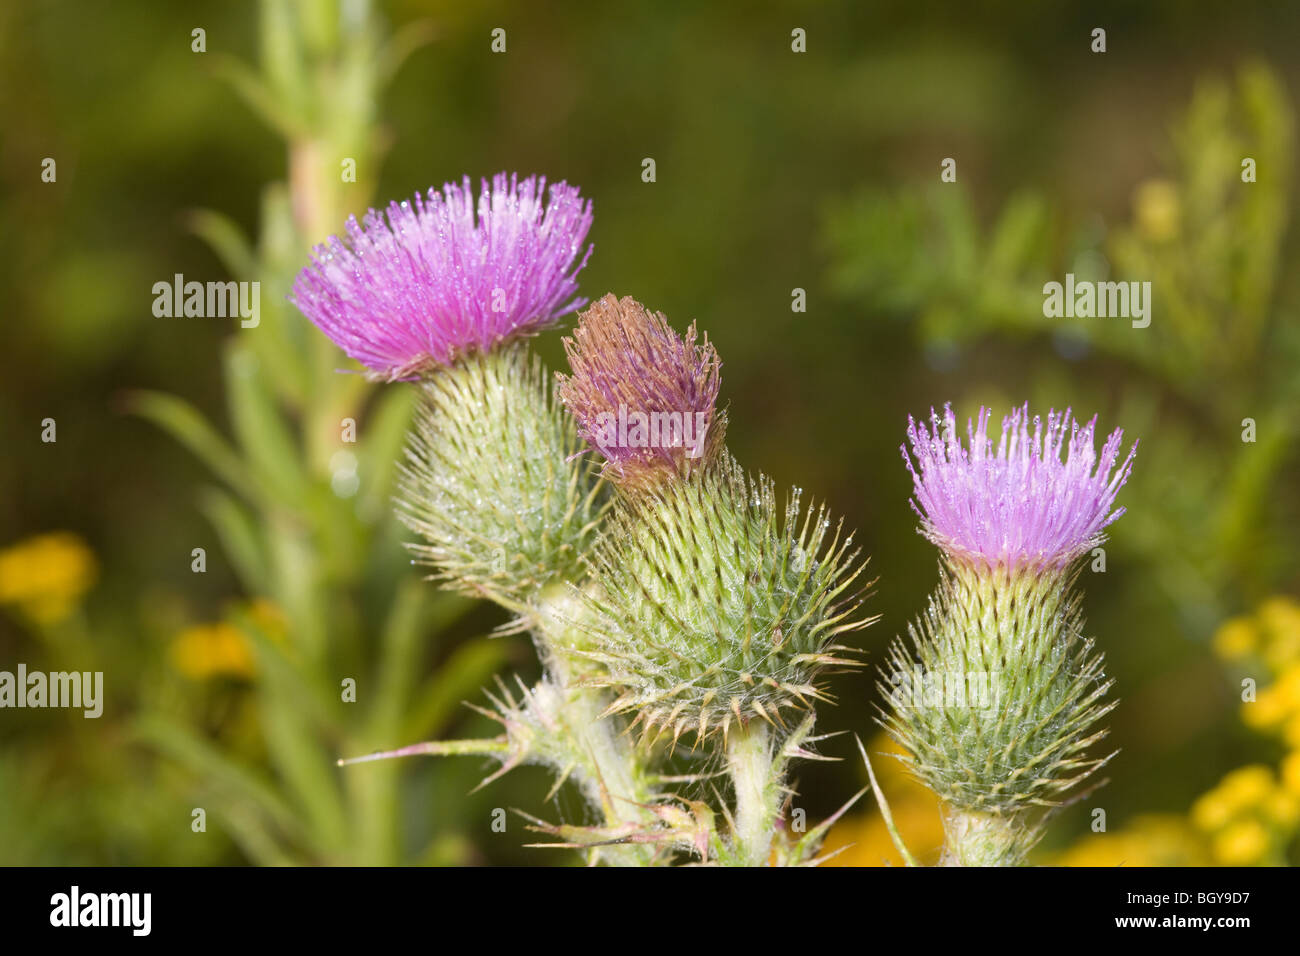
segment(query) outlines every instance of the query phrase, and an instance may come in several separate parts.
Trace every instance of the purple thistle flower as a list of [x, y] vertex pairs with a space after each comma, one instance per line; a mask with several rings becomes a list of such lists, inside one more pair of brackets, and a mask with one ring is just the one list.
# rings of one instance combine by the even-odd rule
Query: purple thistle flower
[[312, 264], [301, 270], [291, 297], [300, 310], [347, 354], [369, 368], [370, 377], [384, 380], [411, 379], [471, 352], [486, 352], [508, 340], [534, 334], [586, 303], [576, 296], [576, 274], [585, 266], [592, 247], [578, 260], [592, 221], [591, 202], [580, 198], [578, 189], [561, 182], [550, 187], [550, 202], [544, 206], [545, 178], [500, 174], [482, 185], [476, 208], [469, 179], [388, 206], [386, 215], [372, 209], [361, 224], [349, 216], [345, 239], [335, 236], [313, 249]]
[[1118, 492], [1128, 478], [1137, 446], [1135, 442], [1122, 464], [1115, 468], [1123, 436], [1121, 428], [1111, 433], [1098, 458], [1094, 448], [1095, 417], [1082, 427], [1069, 412], [1049, 412], [1045, 425], [1040, 416], [1034, 416], [1031, 436], [1027, 403], [1004, 418], [996, 454], [987, 431], [991, 410], [981, 407], [977, 424], [968, 422], [969, 447], [962, 447], [951, 406], [946, 406], [942, 424], [932, 409], [930, 430], [909, 418], [908, 436], [919, 467], [916, 471], [905, 446], [901, 449], [914, 483], [913, 509], [922, 517], [922, 533], [952, 557], [983, 561], [992, 566], [1065, 566], [1104, 540], [1103, 530], [1124, 513], [1123, 507], [1111, 510]]
[[563, 341], [573, 375], [560, 375], [559, 396], [576, 420], [580, 435], [606, 459], [605, 476], [625, 487], [650, 487], [663, 476], [683, 476], [712, 460], [722, 445], [726, 416], [715, 411], [720, 388], [721, 360], [707, 337], [696, 346], [697, 330], [693, 323], [683, 337], [673, 331], [663, 314], [650, 312], [632, 298], [607, 295], [582, 314], [572, 335]]

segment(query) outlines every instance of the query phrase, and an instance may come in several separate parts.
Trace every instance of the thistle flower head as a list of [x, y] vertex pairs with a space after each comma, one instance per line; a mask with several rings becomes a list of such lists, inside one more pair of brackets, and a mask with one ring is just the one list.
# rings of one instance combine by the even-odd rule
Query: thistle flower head
[[610, 293], [582, 314], [572, 335], [564, 343], [573, 375], [560, 377], [560, 397], [576, 420], [581, 436], [606, 459], [605, 476], [625, 488], [650, 488], [666, 477], [684, 476], [708, 464], [722, 447], [726, 416], [715, 409], [720, 387], [720, 358], [706, 336], [698, 346], [695, 324], [679, 337], [661, 313], [653, 313], [628, 296], [620, 300]]
[[592, 221], [590, 201], [580, 199], [578, 189], [561, 182], [550, 187], [550, 202], [545, 204], [546, 179], [500, 174], [483, 184], [476, 206], [469, 179], [400, 203], [391, 203], [385, 214], [372, 209], [360, 224], [353, 216], [346, 224], [346, 238], [334, 236], [313, 250], [312, 264], [300, 271], [291, 296], [297, 307], [347, 354], [366, 366], [371, 377], [387, 381], [417, 377], [468, 353], [489, 351], [508, 340], [534, 334], [584, 303], [575, 297], [577, 275], [592, 251], [581, 249]]
[[1081, 426], [1069, 410], [1033, 417], [1031, 430], [1027, 403], [1004, 418], [996, 451], [988, 428], [990, 410], [981, 408], [977, 422], [968, 422], [968, 445], [961, 443], [951, 407], [946, 407], [942, 421], [932, 410], [930, 428], [909, 419], [908, 435], [917, 464], [915, 468], [905, 445], [901, 451], [914, 481], [913, 507], [922, 518], [922, 532], [951, 558], [990, 565], [1064, 567], [1102, 541], [1104, 529], [1123, 514], [1124, 508], [1112, 509], [1117, 493], [1129, 476], [1137, 443], [1116, 468], [1124, 434], [1117, 428], [1106, 441], [1099, 457], [1094, 450], [1095, 418]]

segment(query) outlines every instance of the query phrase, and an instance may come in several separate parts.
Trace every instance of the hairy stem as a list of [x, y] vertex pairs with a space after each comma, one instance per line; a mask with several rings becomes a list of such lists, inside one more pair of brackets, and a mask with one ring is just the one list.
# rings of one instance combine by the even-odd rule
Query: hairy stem
[[741, 725], [729, 735], [727, 746], [727, 767], [735, 789], [734, 848], [738, 865], [761, 866], [767, 863], [770, 855], [775, 821], [779, 812], [781, 793], [780, 780], [774, 779], [776, 771], [768, 726], [756, 720]]
[[[600, 811], [608, 825], [652, 826], [656, 818], [646, 807], [657, 799], [641, 754], [636, 750], [632, 736], [622, 733], [616, 720], [601, 716], [610, 703], [607, 692], [582, 685], [560, 645], [578, 639], [570, 616], [577, 610], [565, 585], [546, 588], [539, 601], [538, 630], [544, 645], [544, 664], [558, 692], [554, 706], [563, 737], [571, 756], [571, 775], [592, 807]], [[607, 862], [625, 865], [650, 865], [656, 857], [653, 845], [626, 845], [603, 849]]]
[[1019, 814], [1009, 815], [961, 810], [946, 805], [944, 813], [945, 844], [939, 866], [976, 866], [987, 867], [1024, 865], [1027, 854], [1037, 840], [1040, 832]]

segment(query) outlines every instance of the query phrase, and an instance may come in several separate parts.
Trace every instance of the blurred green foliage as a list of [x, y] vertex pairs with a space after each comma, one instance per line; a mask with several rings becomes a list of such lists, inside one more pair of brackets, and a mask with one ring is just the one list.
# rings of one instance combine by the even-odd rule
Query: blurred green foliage
[[[965, 415], [979, 402], [1070, 405], [1142, 440], [1105, 573], [1088, 582], [1087, 612], [1119, 684], [1110, 785], [1096, 796], [1116, 823], [1146, 812], [1181, 812], [1236, 766], [1276, 760], [1279, 745], [1241, 726], [1235, 685], [1205, 645], [1221, 622], [1275, 593], [1298, 593], [1297, 361], [1294, 110], [1300, 9], [1179, 2], [1101, 3], [1074, 12], [1001, 1], [935, 15], [904, 2], [752, 5], [387, 2], [47, 3], [0, 7], [0, 176], [8, 367], [3, 393], [0, 548], [60, 528], [85, 539], [99, 561], [98, 583], [66, 618], [41, 623], [8, 606], [0, 614], [0, 665], [104, 670], [108, 702], [99, 721], [60, 711], [5, 711], [0, 718], [0, 863], [561, 861], [489, 830], [491, 808], [536, 805], [549, 786], [543, 773], [520, 772], [470, 796], [482, 768], [467, 760], [334, 768], [333, 759], [448, 732], [465, 737], [487, 729], [459, 705], [493, 670], [529, 666], [519, 638], [480, 641], [502, 618], [419, 583], [389, 513], [391, 467], [408, 411], [406, 389], [375, 393], [283, 299], [309, 248], [356, 210], [456, 178], [508, 169], [569, 179], [595, 200], [594, 258], [581, 278], [585, 295], [632, 294], [682, 326], [697, 318], [723, 356], [730, 445], [745, 464], [831, 501], [872, 555], [881, 622], [861, 637], [872, 659], [920, 608], [935, 579], [934, 551], [916, 534], [898, 450], [906, 418], [951, 399]], [[1042, 318], [1042, 284], [1068, 273], [1153, 281], [1152, 326]], [[151, 287], [174, 276], [261, 281], [262, 324], [152, 316]], [[176, 667], [177, 635], [216, 622], [235, 628], [252, 652], [250, 674], [197, 678]], [[861, 784], [853, 761], [801, 769], [800, 795], [810, 817], [826, 816]], [[869, 679], [845, 675], [818, 726], [866, 732], [871, 720]], [[1064, 844], [1089, 821], [1084, 805], [1068, 809], [1053, 837]], [[340, 498], [331, 482], [354, 454], [360, 487]], [[580, 802], [561, 791], [553, 818], [580, 815]], [[1087, 50], [1096, 24], [1110, 33], [1106, 55]], [[943, 157], [958, 159], [958, 183], [938, 182]], [[193, 807], [209, 808], [207, 834], [190, 832]], [[1241, 157], [1257, 159], [1258, 182], [1240, 183]], [[792, 27], [807, 29], [808, 53], [790, 52]], [[340, 701], [342, 677], [357, 678], [357, 704]], [[58, 443], [39, 442], [44, 417], [58, 421]], [[507, 53], [490, 53], [492, 28], [507, 29]], [[57, 183], [39, 180], [45, 156], [58, 159]], [[207, 549], [207, 573], [190, 571], [192, 548]], [[341, 158], [357, 159], [357, 183], [341, 181]], [[358, 419], [356, 445], [340, 439], [345, 417]], [[657, 159], [657, 183], [640, 181], [645, 156]], [[191, 52], [193, 28], [206, 29], [207, 53]], [[793, 289], [807, 291], [808, 312], [791, 312]], [[558, 335], [538, 347], [559, 368]], [[1246, 417], [1257, 422], [1257, 442], [1240, 441]]]

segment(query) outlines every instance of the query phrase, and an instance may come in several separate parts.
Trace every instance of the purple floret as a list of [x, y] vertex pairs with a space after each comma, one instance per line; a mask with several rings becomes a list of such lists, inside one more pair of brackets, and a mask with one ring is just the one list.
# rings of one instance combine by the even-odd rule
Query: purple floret
[[546, 179], [500, 174], [484, 183], [476, 204], [469, 179], [400, 203], [391, 203], [385, 214], [372, 209], [361, 224], [351, 217], [346, 224], [346, 239], [335, 236], [313, 250], [313, 262], [299, 273], [292, 297], [298, 308], [348, 355], [365, 365], [374, 379], [411, 379], [472, 352], [487, 352], [512, 339], [535, 334], [586, 303], [576, 296], [577, 276], [592, 251], [582, 246], [592, 223], [591, 202], [580, 197], [578, 189], [561, 182], [550, 187], [550, 202], [545, 204]]
[[1094, 446], [1095, 418], [1081, 426], [1068, 410], [1030, 419], [1027, 403], [1004, 418], [996, 450], [988, 433], [990, 410], [981, 407], [977, 423], [968, 422], [969, 445], [962, 446], [951, 407], [946, 407], [942, 420], [932, 409], [930, 428], [909, 419], [908, 436], [917, 462], [915, 467], [905, 445], [901, 450], [914, 483], [913, 507], [922, 518], [922, 533], [952, 557], [1014, 567], [1032, 565], [1061, 567], [1101, 543], [1104, 529], [1124, 513], [1123, 507], [1112, 510], [1117, 493], [1130, 475], [1136, 442], [1116, 469], [1123, 436], [1121, 428], [1111, 432], [1098, 458]]
[[664, 477], [687, 474], [708, 463], [721, 448], [726, 418], [715, 410], [720, 388], [720, 358], [706, 336], [697, 344], [698, 332], [693, 323], [682, 336], [675, 332], [661, 313], [652, 312], [628, 296], [620, 299], [610, 294], [597, 301], [579, 317], [578, 325], [564, 343], [572, 374], [560, 376], [560, 397], [574, 417], [582, 438], [606, 459], [605, 475], [622, 486], [651, 486]]

